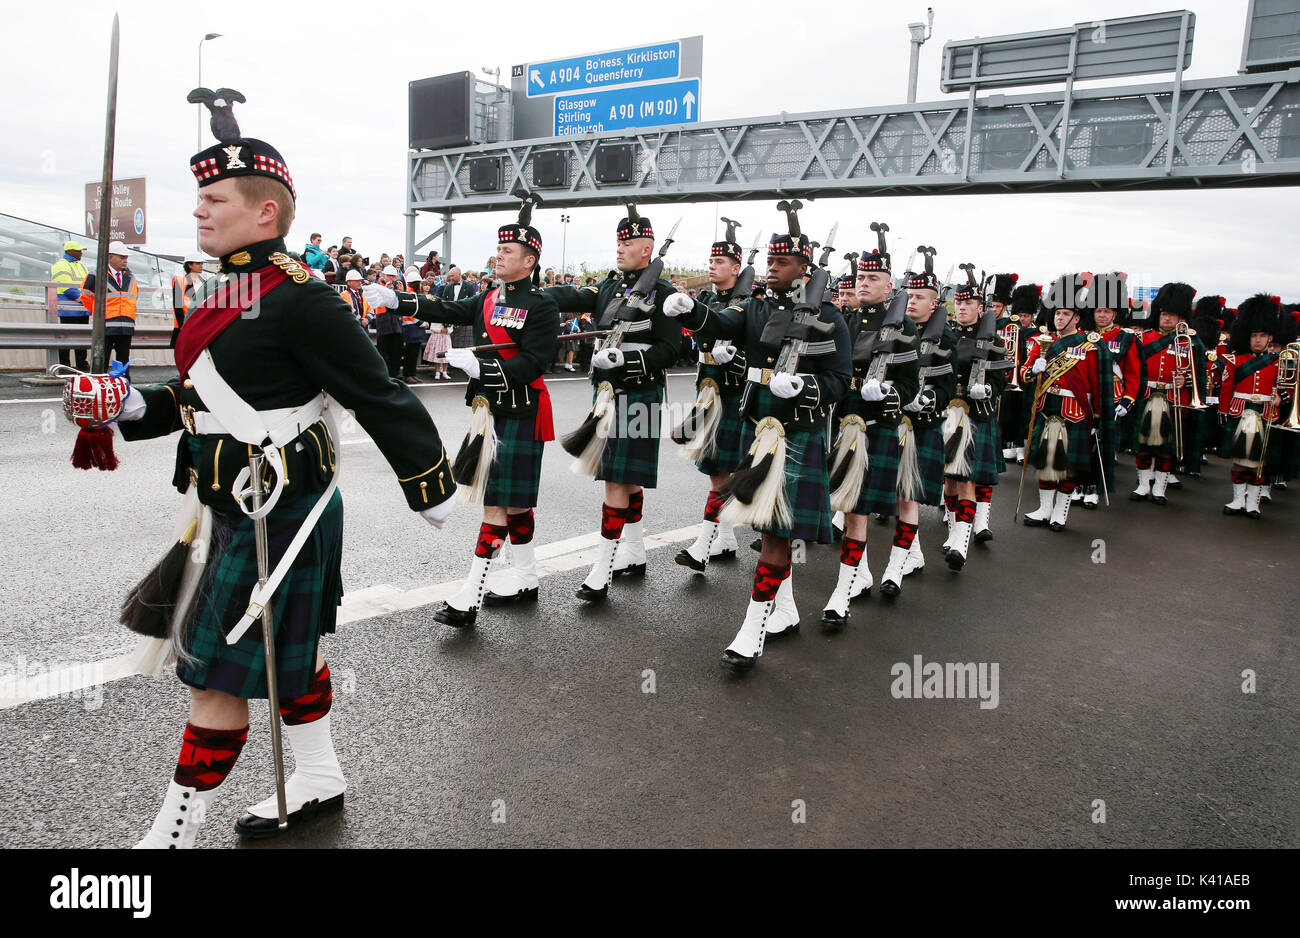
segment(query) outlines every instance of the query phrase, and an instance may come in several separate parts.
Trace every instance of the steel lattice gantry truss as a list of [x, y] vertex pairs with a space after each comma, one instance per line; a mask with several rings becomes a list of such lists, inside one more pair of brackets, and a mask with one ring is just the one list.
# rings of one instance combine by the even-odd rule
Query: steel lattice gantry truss
[[[1182, 188], [1205, 186], [1292, 185], [1300, 183], [1300, 69], [1205, 80], [1016, 95], [970, 93], [965, 100], [770, 117], [657, 130], [508, 142], [447, 151], [409, 152], [408, 233], [413, 234], [415, 211], [441, 211], [449, 223], [452, 213], [510, 209], [519, 203], [507, 194], [519, 183], [533, 189], [531, 161], [542, 152], [563, 152], [568, 162], [568, 185], [538, 189], [549, 207], [700, 201], [745, 198]], [[634, 172], [629, 183], [597, 185], [594, 164], [597, 147], [620, 143], [634, 145]], [[477, 193], [469, 188], [469, 161], [483, 157], [502, 157], [502, 189]]]

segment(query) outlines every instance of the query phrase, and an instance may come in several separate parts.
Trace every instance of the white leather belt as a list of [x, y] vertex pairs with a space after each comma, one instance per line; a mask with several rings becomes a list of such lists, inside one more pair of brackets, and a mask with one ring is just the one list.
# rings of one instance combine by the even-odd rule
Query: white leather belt
[[747, 372], [747, 380], [765, 386], [769, 384], [772, 376], [775, 373], [773, 369], [769, 369], [753, 367], [748, 367]]
[[723, 363], [717, 361], [715, 357], [711, 353], [699, 352], [698, 355], [698, 360], [700, 364], [703, 364], [717, 366], [723, 366]]
[[1241, 392], [1234, 392], [1233, 399], [1240, 399], [1258, 403], [1268, 402], [1271, 401], [1271, 395], [1253, 394]]
[[1148, 387], [1153, 389], [1164, 390], [1173, 389], [1173, 383], [1152, 381], [1148, 381]]
[[1075, 398], [1076, 396], [1071, 390], [1054, 387], [1047, 388], [1047, 393], [1053, 394], [1059, 396], [1069, 398]]
[[620, 343], [620, 348], [625, 351], [645, 351], [651, 348], [651, 344], [638, 342], [625, 342]]
[[[295, 439], [321, 419], [326, 397], [322, 394], [297, 407], [255, 411], [267, 428], [267, 436], [273, 445], [280, 447]], [[190, 432], [199, 435], [231, 435], [230, 431], [214, 413], [182, 407], [182, 421]]]

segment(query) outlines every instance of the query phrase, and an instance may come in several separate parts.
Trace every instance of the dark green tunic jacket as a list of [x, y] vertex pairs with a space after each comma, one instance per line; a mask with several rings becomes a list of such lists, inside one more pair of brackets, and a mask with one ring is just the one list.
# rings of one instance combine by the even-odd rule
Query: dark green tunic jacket
[[[479, 394], [486, 398], [493, 413], [522, 417], [535, 414], [538, 404], [538, 391], [527, 386], [544, 373], [555, 357], [559, 324], [559, 311], [555, 301], [526, 278], [498, 286], [494, 306], [489, 315], [520, 347], [508, 361], [498, 351], [479, 354], [481, 376], [470, 380], [465, 397], [468, 404]], [[496, 344], [488, 333], [484, 315], [485, 304], [492, 293], [492, 289], [455, 301], [419, 294], [399, 294], [399, 313], [431, 322], [472, 325], [475, 345]]]
[[[445, 449], [427, 409], [404, 383], [389, 378], [385, 364], [346, 303], [326, 283], [309, 277], [298, 283], [291, 277], [268, 292], [256, 305], [225, 328], [208, 346], [217, 370], [233, 389], [258, 411], [302, 406], [324, 389], [349, 411], [374, 441], [398, 477], [409, 506], [417, 512], [451, 498], [455, 491]], [[200, 501], [223, 513], [238, 512], [229, 490], [237, 473], [248, 466], [248, 447], [227, 435], [192, 436], [187, 430], [179, 440], [174, 482], [180, 492], [196, 481]], [[118, 423], [126, 440], [156, 438], [183, 428], [181, 408], [207, 409], [190, 382], [175, 378], [162, 385], [139, 387], [147, 406], [143, 419]], [[329, 439], [320, 423], [283, 448], [287, 479], [283, 500], [324, 488], [334, 471], [338, 441]], [[221, 258], [221, 274], [204, 284], [209, 291], [233, 277], [246, 276], [270, 263], [272, 255], [286, 252], [282, 238], [257, 243]], [[284, 263], [305, 271], [286, 256]], [[184, 328], [194, 323], [193, 311]]]
[[[649, 319], [634, 324], [625, 334], [624, 343], [641, 343], [651, 346], [643, 350], [624, 350], [625, 363], [617, 368], [592, 370], [591, 379], [593, 386], [609, 380], [616, 390], [644, 389], [664, 383], [666, 369], [675, 363], [680, 355], [681, 327], [675, 320], [663, 314], [663, 301], [675, 291], [670, 283], [660, 279], [651, 295], [654, 309]], [[605, 321], [607, 314], [635, 284], [642, 271], [636, 270], [617, 275], [613, 273], [597, 285], [579, 287], [562, 285], [543, 289], [542, 293], [554, 299], [562, 313], [591, 312], [597, 329], [609, 329], [613, 324]]]

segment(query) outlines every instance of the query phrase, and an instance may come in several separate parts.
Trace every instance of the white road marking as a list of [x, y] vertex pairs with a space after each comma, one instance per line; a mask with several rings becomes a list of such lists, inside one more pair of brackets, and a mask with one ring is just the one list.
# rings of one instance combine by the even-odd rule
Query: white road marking
[[[403, 590], [384, 584], [378, 584], [346, 594], [338, 610], [337, 625], [344, 625], [383, 615], [415, 609], [441, 601], [455, 594], [461, 588], [462, 580], [455, 580], [434, 585]], [[106, 684], [135, 675], [128, 665], [129, 653], [47, 673], [44, 679], [46, 692], [11, 698], [0, 698], [0, 711], [39, 700], [68, 694], [101, 683]], [[587, 566], [595, 561], [600, 534], [590, 533], [539, 546], [535, 551], [539, 578]], [[646, 551], [668, 547], [694, 538], [700, 529], [697, 524], [645, 537]], [[510, 561], [507, 550], [493, 564], [502, 568], [500, 572], [489, 575], [489, 587], [504, 575]]]
[[7, 404], [49, 403], [62, 403], [62, 397], [55, 398], [14, 399], [0, 400], [0, 405]]

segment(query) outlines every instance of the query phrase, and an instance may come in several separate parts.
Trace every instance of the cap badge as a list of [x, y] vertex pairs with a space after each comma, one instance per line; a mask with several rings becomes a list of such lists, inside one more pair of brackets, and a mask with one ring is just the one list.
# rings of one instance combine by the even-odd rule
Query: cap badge
[[240, 145], [232, 145], [222, 148], [226, 155], [226, 170], [247, 168], [245, 162], [239, 157]]
[[251, 256], [249, 252], [245, 251], [241, 251], [229, 257], [229, 262], [235, 266], [243, 266], [249, 264], [251, 261]]

